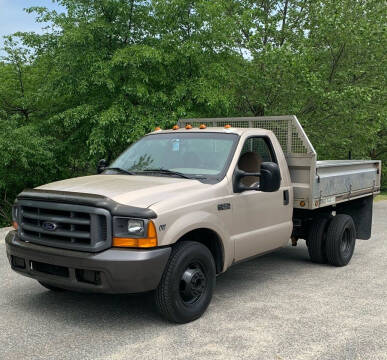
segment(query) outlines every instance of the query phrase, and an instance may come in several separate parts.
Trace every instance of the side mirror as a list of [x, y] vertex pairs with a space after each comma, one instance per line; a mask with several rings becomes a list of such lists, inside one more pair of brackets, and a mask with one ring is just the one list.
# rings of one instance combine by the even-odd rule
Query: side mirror
[[[240, 193], [247, 190], [253, 190], [265, 192], [275, 192], [280, 188], [281, 178], [279, 166], [275, 163], [271, 162], [263, 162], [259, 173], [251, 173], [240, 170], [238, 167], [235, 169], [233, 183], [233, 189], [235, 193]], [[249, 187], [241, 183], [241, 179], [248, 176], [256, 177], [260, 178], [259, 186], [253, 186]]]
[[273, 192], [277, 191], [280, 187], [281, 182], [281, 178], [279, 166], [275, 163], [271, 162], [265, 162], [261, 164], [260, 179], [260, 183], [259, 190], [265, 192]]
[[243, 184], [242, 185], [241, 179], [245, 177], [259, 177], [262, 175], [259, 173], [251, 173], [241, 170], [237, 167], [236, 167], [233, 178], [233, 191], [236, 193], [240, 193], [247, 190], [259, 190], [259, 186], [252, 186], [250, 187]]
[[97, 167], [97, 173], [99, 174], [103, 172], [108, 165], [107, 161], [104, 159], [100, 159], [102, 160], [99, 160]]

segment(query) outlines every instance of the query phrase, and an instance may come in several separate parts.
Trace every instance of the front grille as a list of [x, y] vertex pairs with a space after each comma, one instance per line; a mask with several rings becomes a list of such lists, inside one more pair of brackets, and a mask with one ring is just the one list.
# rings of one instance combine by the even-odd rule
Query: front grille
[[111, 216], [109, 210], [80, 205], [56, 203], [40, 201], [24, 200], [18, 200], [17, 205], [20, 211], [18, 211], [19, 235], [22, 240], [43, 245], [76, 250], [97, 252], [111, 246]]

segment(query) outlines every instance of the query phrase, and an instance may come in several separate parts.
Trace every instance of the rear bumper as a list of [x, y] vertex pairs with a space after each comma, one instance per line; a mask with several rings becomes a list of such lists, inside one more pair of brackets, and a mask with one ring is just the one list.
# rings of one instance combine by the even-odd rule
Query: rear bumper
[[25, 242], [19, 239], [16, 231], [11, 231], [6, 237], [6, 250], [12, 269], [21, 274], [49, 284], [54, 286], [77, 291], [108, 293], [134, 293], [147, 291], [155, 289], [159, 283], [172, 248], [164, 248], [144, 250], [126, 249], [110, 249], [97, 253], [90, 253], [49, 247]]

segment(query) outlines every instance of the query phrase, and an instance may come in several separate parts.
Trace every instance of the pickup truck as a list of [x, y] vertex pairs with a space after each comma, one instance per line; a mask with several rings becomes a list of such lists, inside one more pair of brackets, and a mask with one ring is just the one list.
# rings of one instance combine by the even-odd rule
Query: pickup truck
[[134, 293], [152, 291], [158, 311], [171, 322], [184, 323], [200, 318], [211, 301], [217, 277], [234, 264], [270, 252], [304, 238], [312, 262], [342, 266], [347, 265], [353, 255], [356, 239], [370, 239], [371, 232], [373, 196], [380, 191], [381, 161], [366, 160], [317, 161], [316, 152], [295, 116], [272, 117], [191, 119], [180, 120], [172, 129], [164, 130], [158, 128], [133, 144], [109, 165], [102, 159], [98, 166], [98, 174], [59, 181], [20, 192], [13, 207], [13, 230], [6, 236], [6, 251], [12, 269], [21, 274], [33, 278], [52, 291], [67, 290], [106, 293]]

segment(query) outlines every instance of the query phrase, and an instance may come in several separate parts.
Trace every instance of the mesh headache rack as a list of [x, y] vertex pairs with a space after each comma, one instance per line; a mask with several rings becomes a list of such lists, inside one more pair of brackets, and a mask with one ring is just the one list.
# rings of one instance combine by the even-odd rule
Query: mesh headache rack
[[316, 153], [312, 145], [295, 115], [288, 115], [284, 116], [245, 117], [227, 118], [207, 118], [185, 119], [179, 120], [179, 126], [183, 127], [188, 124], [192, 125], [194, 127], [198, 127], [202, 124], [204, 124], [208, 127], [223, 127], [228, 124], [236, 128], [259, 128], [269, 130], [275, 134], [286, 156], [297, 155], [305, 156], [306, 154], [310, 157], [315, 157]]

